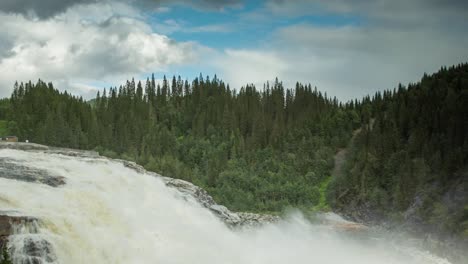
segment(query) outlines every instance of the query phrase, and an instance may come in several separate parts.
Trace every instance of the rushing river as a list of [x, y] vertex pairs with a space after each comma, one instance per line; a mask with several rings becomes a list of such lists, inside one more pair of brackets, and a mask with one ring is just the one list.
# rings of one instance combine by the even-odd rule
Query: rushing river
[[[81, 264], [86, 263], [165, 263], [241, 264], [256, 263], [298, 263], [339, 264], [348, 263], [371, 264], [414, 264], [451, 263], [446, 260], [422, 250], [408, 246], [402, 241], [340, 231], [323, 224], [312, 224], [299, 214], [294, 214], [277, 223], [254, 228], [234, 229], [228, 227], [208, 210], [195, 201], [183, 199], [176, 189], [167, 187], [160, 178], [137, 172], [124, 166], [119, 162], [97, 157], [73, 157], [59, 154], [3, 149], [0, 153], [0, 168], [4, 177], [0, 177], [0, 211], [12, 211], [41, 219], [37, 227], [32, 228], [18, 228], [15, 235], [10, 238], [10, 245], [15, 249], [12, 256], [17, 264], [25, 259], [21, 254], [25, 238], [48, 241], [53, 249], [53, 258], [42, 257], [43, 263]], [[13, 175], [19, 171], [7, 171], [13, 165], [23, 166], [24, 174], [42, 172], [65, 177], [66, 184], [56, 187], [41, 183], [16, 180], [4, 176]]]

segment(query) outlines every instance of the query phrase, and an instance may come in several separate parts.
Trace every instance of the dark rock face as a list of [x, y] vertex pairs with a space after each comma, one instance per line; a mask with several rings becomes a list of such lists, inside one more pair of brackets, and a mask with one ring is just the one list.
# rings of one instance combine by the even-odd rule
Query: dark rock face
[[55, 263], [57, 258], [53, 250], [53, 246], [47, 241], [40, 237], [38, 228], [39, 224], [39, 220], [33, 217], [15, 215], [15, 212], [0, 212], [0, 249], [7, 248], [14, 263], [27, 264], [38, 264]]
[[14, 232], [14, 226], [17, 226], [27, 224], [31, 224], [37, 220], [36, 218], [25, 216], [12, 216], [7, 214], [10, 212], [1, 212], [0, 210], [0, 248], [3, 248], [5, 245], [9, 236]]
[[10, 250], [13, 254], [13, 260], [15, 263], [28, 264], [39, 264], [56, 263], [57, 259], [52, 246], [49, 242], [43, 239], [30, 237], [25, 237], [22, 242], [22, 246], [19, 248], [12, 247]]
[[30, 182], [37, 182], [48, 185], [53, 187], [57, 187], [61, 185], [65, 184], [65, 178], [61, 176], [56, 175], [52, 175], [47, 171], [18, 164], [13, 159], [5, 158], [0, 158], [0, 178], [12, 179], [21, 181]]

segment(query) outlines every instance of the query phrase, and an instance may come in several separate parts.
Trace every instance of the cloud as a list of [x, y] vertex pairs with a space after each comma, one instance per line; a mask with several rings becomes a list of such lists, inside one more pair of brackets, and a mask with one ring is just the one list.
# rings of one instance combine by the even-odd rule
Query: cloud
[[340, 97], [348, 99], [357, 96], [361, 96], [379, 90], [393, 88], [399, 82], [405, 83], [417, 81], [424, 72], [434, 72], [443, 65], [450, 65], [459, 63], [468, 59], [468, 52], [465, 48], [468, 44], [468, 37], [456, 35], [449, 32], [421, 28], [417, 31], [408, 31], [395, 28], [383, 30], [379, 27], [360, 27], [354, 26], [332, 27], [319, 27], [309, 24], [303, 24], [282, 28], [276, 34], [276, 46], [288, 46], [293, 52], [283, 54], [287, 61], [298, 61], [296, 72], [291, 72], [289, 76], [299, 80], [309, 80], [329, 90]]
[[141, 6], [147, 8], [153, 9], [154, 12], [166, 12], [170, 10], [166, 7], [161, 7], [161, 5], [179, 4], [180, 5], [188, 5], [196, 8], [208, 10], [222, 10], [228, 7], [238, 7], [242, 5], [242, 0], [2, 0], [0, 3], [0, 10], [6, 13], [21, 14], [30, 17], [36, 17], [40, 19], [47, 19], [65, 12], [70, 8], [81, 5], [101, 3], [102, 4], [108, 4], [118, 2], [135, 6]]
[[[254, 64], [263, 73], [256, 79], [253, 73], [245, 72], [249, 82], [258, 82], [278, 76], [290, 87], [294, 87], [295, 81], [308, 82], [344, 100], [359, 97], [379, 90], [393, 88], [400, 82], [405, 83], [418, 81], [424, 72], [430, 73], [436, 71], [443, 65], [451, 65], [468, 61], [468, 38], [466, 34], [468, 10], [468, 1], [453, 1], [419, 0], [409, 1], [397, 0], [391, 1], [381, 0], [377, 1], [357, 0], [332, 0], [328, 1], [308, 0], [287, 1], [283, 0], [270, 0], [260, 9], [242, 15], [259, 23], [268, 24], [274, 20], [293, 21], [288, 19], [296, 17], [316, 16], [317, 19], [276, 28], [266, 42], [247, 51], [253, 54], [258, 52], [273, 54], [278, 61], [287, 66], [279, 69], [272, 67], [270, 61]], [[334, 26], [313, 23], [328, 14], [332, 18], [348, 18], [350, 22], [344, 25]], [[226, 61], [236, 65], [233, 60], [246, 60], [243, 58], [226, 55]], [[240, 71], [234, 78], [243, 79], [244, 71]]]
[[326, 1], [314, 0], [298, 0], [294, 1], [282, 0], [266, 0], [266, 6], [271, 9], [278, 12], [289, 12], [293, 10], [297, 12], [302, 9], [309, 7], [315, 7], [320, 13], [324, 11], [346, 13], [355, 12], [368, 13], [373, 10], [373, 11], [380, 10], [379, 12], [389, 12], [397, 10], [405, 12], [414, 12], [416, 9], [421, 10], [440, 9], [451, 10], [460, 10], [468, 7], [468, 3], [464, 0], [448, 0], [444, 1], [434, 0], [414, 0], [409, 2], [404, 0], [330, 0]]
[[[204, 10], [223, 10], [226, 8], [237, 8], [242, 6], [244, 1], [242, 0], [161, 0], [156, 2], [159, 2], [163, 4], [176, 4], [189, 5], [195, 8], [201, 9]], [[151, 0], [141, 0], [144, 1], [148, 1], [151, 3], [155, 2], [156, 1]], [[140, 0], [135, 0], [138, 1]]]
[[232, 26], [228, 24], [209, 24], [211, 25], [206, 25], [189, 28], [188, 28], [184, 31], [188, 32], [197, 33], [204, 33], [208, 32], [215, 33], [225, 33], [232, 32], [233, 30]]
[[456, 20], [466, 25], [466, 17], [468, 14], [468, 1], [462, 0], [448, 0], [444, 1], [434, 0], [414, 0], [410, 1], [404, 0], [330, 0], [326, 1], [314, 0], [298, 0], [294, 1], [278, 0], [268, 0], [265, 5], [266, 9], [270, 12], [277, 15], [294, 16], [299, 16], [319, 14], [327, 14], [350, 15], [363, 17], [372, 20], [372, 23], [386, 23], [409, 24], [414, 23], [417, 25], [430, 23], [434, 24], [442, 22], [452, 22]]
[[436, 71], [443, 65], [450, 65], [468, 61], [468, 36], [456, 34], [452, 32], [428, 28], [421, 28], [416, 31], [397, 28], [391, 28], [350, 26], [331, 26], [325, 27], [304, 23], [284, 27], [275, 31], [269, 44], [259, 48], [244, 50], [227, 50], [218, 61], [218, 66], [224, 77], [237, 88], [248, 82], [258, 84], [279, 77], [289, 87], [293, 87], [296, 81], [310, 83], [331, 95], [343, 100], [358, 98], [376, 91], [395, 87], [399, 82], [403, 83], [414, 82], [420, 79], [424, 72], [430, 73]]
[[223, 53], [218, 55], [213, 61], [213, 66], [220, 70], [220, 75], [228, 81], [232, 88], [238, 89], [242, 86], [252, 83], [258, 86], [262, 86], [264, 82], [274, 80], [275, 77], [284, 78], [287, 76], [283, 75], [289, 68], [289, 64], [281, 58], [273, 51], [248, 50], [246, 49], [242, 50], [226, 49]]
[[165, 34], [171, 34], [176, 32], [193, 33], [228, 33], [234, 31], [233, 25], [227, 23], [221, 24], [210, 24], [198, 26], [194, 26], [187, 22], [182, 20], [169, 19], [159, 22], [155, 22], [152, 26], [159, 32]]
[[34, 15], [42, 19], [50, 17], [66, 11], [70, 7], [81, 4], [95, 3], [99, 0], [43, 0], [39, 1], [33, 0], [2, 0], [0, 3], [0, 10], [7, 13], [13, 13], [27, 15]]
[[42, 78], [63, 84], [62, 88], [76, 89], [76, 82], [87, 83], [97, 80], [107, 80], [129, 78], [135, 75], [150, 71], [163, 71], [173, 65], [184, 64], [197, 59], [198, 44], [191, 42], [177, 42], [163, 35], [154, 33], [149, 25], [138, 19], [120, 16], [100, 17], [97, 21], [83, 20], [81, 15], [76, 13], [84, 11], [77, 6], [67, 11], [68, 13], [53, 19], [34, 21], [20, 15], [6, 14], [0, 14], [0, 31], [2, 52], [0, 54], [0, 97], [8, 96], [12, 86], [15, 80], [35, 80]]
[[[154, 71], [176, 71], [183, 69], [193, 72], [216, 73], [231, 84], [232, 88], [239, 88], [247, 83], [261, 84], [278, 76], [289, 87], [293, 87], [295, 81], [308, 82], [342, 99], [354, 98], [379, 90], [393, 87], [399, 82], [405, 83], [418, 80], [424, 72], [434, 72], [442, 65], [449, 65], [468, 61], [468, 38], [466, 34], [468, 2], [452, 0], [442, 1], [432, 0], [394, 1], [340, 0], [319, 1], [315, 0], [267, 0], [259, 10], [247, 10], [240, 17], [249, 21], [228, 21], [222, 24], [192, 25], [178, 17], [158, 22], [158, 13], [169, 12], [183, 5], [198, 9], [223, 12], [227, 9], [243, 6], [242, 0], [190, 0], [80, 0], [76, 1], [46, 0], [0, 0], [0, 97], [8, 95], [15, 80], [25, 80], [43, 78], [55, 82], [56, 86], [82, 94], [91, 94], [99, 80], [106, 87], [113, 83]], [[250, 27], [243, 33], [258, 35], [258, 41], [248, 44], [250, 48], [224, 49], [217, 51], [191, 41], [177, 42], [165, 36], [174, 32], [198, 33], [205, 32], [230, 33], [240, 25]], [[360, 22], [336, 26], [314, 24], [322, 16], [353, 19]], [[259, 25], [272, 29], [268, 36], [261, 36], [251, 28]], [[294, 25], [293, 21], [303, 21]], [[318, 19], [306, 19], [312, 16]]]

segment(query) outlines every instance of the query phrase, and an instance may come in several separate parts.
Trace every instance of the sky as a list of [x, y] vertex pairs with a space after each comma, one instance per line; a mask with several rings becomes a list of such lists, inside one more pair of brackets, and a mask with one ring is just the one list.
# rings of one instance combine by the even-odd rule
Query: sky
[[324, 92], [341, 100], [348, 100], [407, 83], [419, 81], [424, 73], [432, 73], [443, 67], [468, 61], [468, 0], [327, 0], [268, 0], [262, 1], [216, 0], [0, 0], [0, 97], [10, 96], [15, 81], [41, 80], [53, 82], [55, 87], [89, 99], [95, 96], [98, 90], [122, 84], [128, 79], [144, 80], [153, 73], [158, 80], [165, 76], [179, 75], [190, 81], [201, 74], [218, 77], [237, 89], [249, 83], [262, 87], [265, 82], [279, 78], [287, 88], [293, 88], [296, 82], [309, 83]]

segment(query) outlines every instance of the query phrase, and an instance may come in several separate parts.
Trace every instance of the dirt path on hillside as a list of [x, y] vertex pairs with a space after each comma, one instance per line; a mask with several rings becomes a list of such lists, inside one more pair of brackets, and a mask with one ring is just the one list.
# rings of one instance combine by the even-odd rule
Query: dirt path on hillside
[[[337, 177], [341, 175], [343, 175], [343, 171], [347, 153], [348, 149], [346, 148], [342, 148], [337, 151], [337, 152], [334, 157], [334, 167], [332, 171], [332, 175], [333, 177]], [[354, 141], [357, 136], [361, 131], [361, 128], [360, 128], [353, 131], [353, 135], [350, 141], [349, 145], [351, 145]]]

